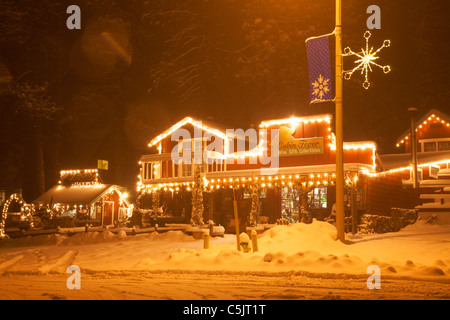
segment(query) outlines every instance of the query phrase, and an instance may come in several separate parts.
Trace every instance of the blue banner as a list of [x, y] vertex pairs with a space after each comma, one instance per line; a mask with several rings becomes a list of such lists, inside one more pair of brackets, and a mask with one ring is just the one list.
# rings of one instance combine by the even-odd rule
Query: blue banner
[[328, 34], [324, 36], [310, 38], [306, 40], [307, 53], [309, 69], [309, 79], [310, 103], [317, 103], [333, 101], [332, 90], [331, 69]]

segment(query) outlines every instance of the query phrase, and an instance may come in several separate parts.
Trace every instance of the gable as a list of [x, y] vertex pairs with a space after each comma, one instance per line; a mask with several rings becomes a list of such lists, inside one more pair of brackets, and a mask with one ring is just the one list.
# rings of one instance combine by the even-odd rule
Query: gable
[[[416, 121], [416, 132], [417, 140], [435, 138], [450, 138], [450, 117], [444, 113], [435, 109], [433, 109]], [[396, 146], [399, 147], [402, 145], [409, 145], [410, 135], [410, 129], [407, 129], [396, 141]]]
[[[236, 145], [240, 140], [248, 144], [248, 137], [244, 136], [241, 137], [235, 129], [218, 124], [190, 117], [187, 117], [178, 122], [149, 142], [148, 147], [156, 147], [160, 154], [167, 153], [171, 153], [181, 140], [185, 142], [204, 141], [207, 146], [213, 142], [217, 143], [216, 139], [221, 139], [218, 143], [222, 146], [219, 151], [223, 153], [226, 148], [224, 145], [224, 141], [228, 141], [228, 145]], [[173, 137], [176, 141], [171, 141]], [[192, 150], [194, 150], [194, 145], [192, 145]]]
[[168, 129], [150, 141], [148, 146], [151, 147], [156, 145], [162, 141], [162, 140], [167, 138], [171, 136], [176, 130], [186, 128], [184, 129], [189, 129], [189, 125], [195, 128], [200, 129], [220, 138], [225, 139], [226, 137], [226, 131], [222, 129], [215, 127], [207, 125], [204, 121], [190, 117], [187, 117], [182, 120], [178, 122]]

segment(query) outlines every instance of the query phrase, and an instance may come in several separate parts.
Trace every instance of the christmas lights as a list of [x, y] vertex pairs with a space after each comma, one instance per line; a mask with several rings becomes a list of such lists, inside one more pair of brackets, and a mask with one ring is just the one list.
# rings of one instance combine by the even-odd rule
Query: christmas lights
[[[362, 173], [371, 177], [374, 177], [391, 173], [396, 173], [408, 170], [409, 172], [412, 168], [412, 165], [408, 165], [410, 166], [406, 166], [392, 169], [381, 172], [370, 172], [367, 170], [362, 170]], [[423, 168], [431, 166], [438, 166], [444, 164], [448, 167], [450, 166], [450, 159], [446, 159], [448, 160], [443, 160], [439, 161], [431, 162], [420, 164], [419, 163], [418, 168]]]
[[[375, 171], [376, 167], [376, 151], [377, 145], [373, 142], [367, 142], [361, 141], [363, 142], [350, 142], [352, 143], [344, 142], [343, 145], [343, 149], [346, 150], [361, 150], [372, 149], [372, 166]], [[332, 139], [332, 143], [330, 145], [331, 150], [336, 150], [335, 139]]]
[[9, 209], [10, 204], [13, 202], [17, 202], [20, 206], [20, 220], [23, 221], [28, 220], [30, 227], [32, 228], [34, 227], [33, 214], [35, 210], [33, 205], [26, 204], [25, 202], [19, 194], [12, 194], [8, 200], [6, 200], [3, 206], [0, 224], [0, 239], [8, 237], [5, 232], [6, 221]]
[[308, 123], [315, 123], [315, 122], [319, 123], [324, 121], [325, 122], [330, 123], [332, 118], [331, 119], [331, 115], [321, 115], [306, 117], [294, 117], [284, 119], [272, 120], [265, 121], [261, 122], [260, 127], [261, 128], [265, 128], [273, 126], [282, 125], [291, 125], [291, 127], [296, 124], [303, 123], [307, 124]]
[[[310, 184], [325, 185], [323, 186], [332, 185], [335, 183], [335, 174], [323, 173], [321, 174], [308, 174], [291, 176], [279, 175], [264, 177], [255, 177], [251, 178], [245, 177], [238, 177], [219, 179], [208, 179], [205, 177], [202, 178], [202, 184], [211, 190], [225, 188], [231, 188], [242, 189], [252, 188], [257, 185], [261, 187], [279, 187], [285, 185], [292, 186], [308, 182]], [[162, 190], [166, 191], [175, 186], [175, 191], [185, 190], [190, 191], [195, 184], [194, 182], [173, 182], [169, 183], [147, 184], [139, 185], [138, 192], [149, 193], [157, 192]]]
[[[442, 119], [434, 114], [433, 114], [430, 116], [425, 120], [421, 123], [416, 126], [415, 131], [419, 133], [420, 133], [421, 129], [424, 129], [424, 125], [430, 124], [428, 125], [430, 125], [434, 123], [440, 123], [445, 126], [448, 127], [450, 127], [450, 122], [448, 122]], [[405, 140], [408, 140], [410, 135], [411, 134], [407, 134], [402, 140], [395, 145], [398, 147], [400, 147], [400, 145], [405, 143]]]
[[391, 69], [390, 65], [382, 66], [373, 61], [380, 59], [377, 55], [382, 49], [390, 46], [390, 40], [384, 40], [383, 45], [375, 51], [373, 47], [369, 48], [369, 39], [371, 36], [371, 32], [367, 31], [363, 34], [366, 42], [366, 46], [365, 51], [362, 47], [361, 52], [357, 53], [353, 51], [348, 47], [344, 49], [344, 56], [348, 56], [355, 55], [361, 59], [355, 61], [358, 65], [349, 71], [345, 71], [343, 72], [345, 80], [349, 80], [355, 71], [361, 71], [361, 74], [364, 74], [365, 78], [363, 85], [365, 89], [369, 89], [370, 83], [368, 80], [368, 75], [369, 71], [372, 72], [372, 66], [376, 66], [382, 69], [384, 73], [390, 73]]
[[[263, 129], [270, 127], [285, 126], [295, 130], [298, 124], [318, 124], [323, 123], [329, 134], [324, 136], [325, 140], [328, 136], [329, 143], [328, 144], [331, 150], [335, 150], [335, 141], [330, 124], [331, 124], [332, 116], [328, 114], [322, 114], [313, 116], [297, 117], [293, 116], [289, 118], [264, 121], [260, 123], [260, 128]], [[208, 158], [233, 159], [244, 159], [262, 156], [264, 151], [268, 148], [264, 145], [265, 139], [261, 139], [256, 147], [248, 151], [235, 152], [231, 154], [223, 154], [209, 151]], [[137, 190], [139, 192], [154, 191], [163, 189], [169, 186], [165, 184], [161, 184], [149, 183], [152, 179], [145, 179], [143, 173], [144, 171], [143, 162], [139, 161], [140, 169], [140, 174], [138, 175]], [[161, 149], [161, 140], [167, 137], [176, 130], [187, 123], [191, 123], [199, 128], [213, 132], [212, 129], [201, 125], [201, 122], [196, 122], [188, 117], [176, 124], [153, 140], [149, 145], [155, 145], [159, 143], [159, 149]], [[252, 179], [247, 177], [248, 181], [242, 178], [243, 183], [239, 183], [240, 179], [227, 178], [219, 179], [216, 178], [217, 182], [213, 180], [206, 183], [212, 183], [208, 189], [218, 189], [222, 187], [248, 187], [249, 183]], [[346, 150], [361, 150], [372, 149], [372, 166], [375, 170], [376, 164], [376, 145], [372, 142], [356, 142], [352, 143], [343, 143]], [[272, 177], [268, 177], [269, 183], [260, 181], [266, 181], [263, 176], [259, 178], [259, 184], [263, 183], [267, 186], [280, 185], [289, 184], [284, 176], [275, 175]], [[176, 185], [185, 190], [190, 187], [190, 182], [184, 182]], [[224, 138], [225, 152], [229, 149], [227, 147], [229, 140], [226, 135], [221, 135]], [[326, 180], [335, 177], [325, 175], [325, 178], [320, 178], [320, 181], [324, 181], [328, 186], [330, 182]], [[154, 179], [152, 180], [167, 180], [171, 177], [167, 177], [164, 179]], [[278, 180], [275, 185], [270, 179]], [[300, 179], [300, 175], [295, 175], [296, 179]], [[173, 176], [174, 180], [180, 177]], [[253, 180], [258, 180], [258, 177], [254, 177]], [[184, 177], [188, 179], [192, 179], [192, 177]], [[292, 179], [291, 175], [288, 179]]]
[[190, 124], [211, 134], [219, 137], [225, 140], [227, 139], [227, 135], [223, 132], [217, 129], [208, 127], [208, 126], [202, 124], [201, 121], [196, 121], [190, 117], [186, 117], [158, 136], [152, 140], [151, 141], [147, 146], [151, 147], [155, 145], [165, 138], [169, 136], [178, 129], [187, 124]]

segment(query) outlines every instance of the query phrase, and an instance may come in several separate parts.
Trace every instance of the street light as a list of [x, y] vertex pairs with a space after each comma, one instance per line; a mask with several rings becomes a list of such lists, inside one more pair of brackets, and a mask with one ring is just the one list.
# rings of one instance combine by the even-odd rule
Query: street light
[[417, 167], [417, 144], [416, 140], [415, 119], [415, 115], [417, 111], [417, 108], [413, 107], [408, 108], [408, 110], [410, 114], [410, 124], [411, 138], [410, 142], [411, 146], [412, 170], [412, 175], [413, 187], [415, 190], [418, 186]]
[[335, 67], [336, 87], [335, 101], [336, 123], [336, 221], [337, 237], [341, 242], [345, 242], [345, 226], [344, 195], [344, 181], [343, 136], [343, 66], [342, 43], [341, 6], [341, 0], [336, 0], [336, 14], [335, 37], [335, 59], [336, 63]]

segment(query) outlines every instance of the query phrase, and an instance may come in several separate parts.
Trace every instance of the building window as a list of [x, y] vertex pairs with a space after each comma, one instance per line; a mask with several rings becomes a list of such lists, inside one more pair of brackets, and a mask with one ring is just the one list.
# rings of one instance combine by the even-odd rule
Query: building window
[[184, 140], [178, 144], [178, 152], [181, 153], [186, 153], [190, 154], [192, 151], [191, 144], [191, 140]]
[[161, 162], [153, 162], [151, 168], [152, 166], [152, 172], [151, 170], [152, 175], [151, 179], [160, 179], [161, 177], [162, 169]]
[[291, 223], [295, 223], [299, 221], [299, 206], [300, 200], [298, 192], [296, 188], [292, 187], [286, 187], [281, 187], [281, 214], [282, 218], [287, 220], [291, 222]]
[[323, 187], [317, 187], [319, 188], [314, 188], [308, 195], [310, 208], [313, 209], [320, 209], [327, 208], [327, 188]]
[[127, 217], [127, 208], [120, 207], [118, 213], [118, 219], [121, 220], [125, 220]]
[[432, 123], [430, 124], [430, 128], [442, 128], [443, 126], [443, 124], [439, 122], [440, 123]]
[[436, 139], [430, 139], [418, 141], [421, 143], [423, 153], [424, 152], [447, 151], [449, 151], [450, 149], [450, 139], [446, 138], [440, 138]]
[[436, 151], [436, 142], [425, 142], [424, 145], [424, 152], [431, 152]]
[[182, 176], [185, 177], [191, 177], [192, 175], [192, 164], [182, 164]]
[[185, 152], [186, 153], [195, 153], [203, 156], [203, 152], [206, 148], [207, 146], [207, 142], [206, 140], [198, 139], [187, 139], [185, 140], [179, 141], [178, 146], [178, 152], [181, 153]]
[[147, 179], [147, 163], [143, 163], [142, 166], [142, 177], [143, 179]]
[[193, 148], [194, 152], [198, 153], [203, 155], [203, 151], [205, 150], [206, 146], [206, 139], [205, 141], [197, 139], [193, 139]]
[[143, 177], [145, 180], [150, 179], [161, 179], [162, 175], [161, 177], [162, 169], [161, 162], [147, 162], [143, 163]]
[[151, 179], [152, 165], [153, 164], [149, 162], [145, 162], [143, 166], [144, 168], [144, 179]]
[[450, 150], [450, 141], [438, 141], [438, 151], [446, 151]]
[[223, 160], [218, 159], [214, 159], [214, 161], [212, 161], [212, 164], [208, 165], [208, 172], [219, 172], [224, 171], [223, 169], [224, 167]]

